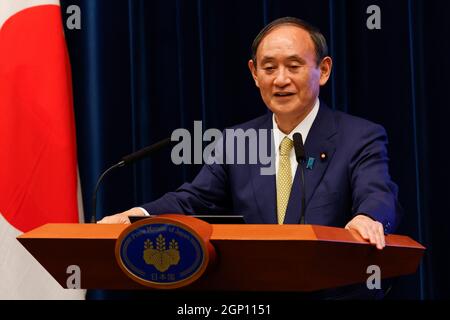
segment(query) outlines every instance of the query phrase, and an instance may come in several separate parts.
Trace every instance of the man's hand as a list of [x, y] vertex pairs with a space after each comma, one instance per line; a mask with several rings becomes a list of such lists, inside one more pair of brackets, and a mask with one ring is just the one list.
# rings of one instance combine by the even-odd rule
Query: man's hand
[[375, 245], [381, 251], [385, 246], [385, 238], [383, 225], [379, 222], [373, 220], [369, 217], [364, 215], [357, 215], [344, 227], [350, 230], [350, 229], [355, 230], [360, 234], [363, 239], [370, 241], [371, 244]]
[[102, 224], [130, 224], [129, 216], [143, 216], [145, 215], [141, 209], [137, 208], [132, 208], [132, 209], [113, 215], [104, 217], [104, 218], [97, 222], [97, 223]]

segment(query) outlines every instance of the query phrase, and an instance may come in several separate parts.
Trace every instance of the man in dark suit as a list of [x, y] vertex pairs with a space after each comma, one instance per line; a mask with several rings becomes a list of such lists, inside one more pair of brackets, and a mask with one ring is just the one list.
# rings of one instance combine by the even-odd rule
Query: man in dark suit
[[[261, 164], [206, 164], [192, 183], [185, 183], [177, 191], [168, 193], [158, 200], [103, 219], [99, 223], [129, 223], [128, 215], [171, 213], [223, 213], [230, 212], [243, 214], [247, 223], [262, 223], [299, 224], [302, 210], [301, 194], [305, 196], [304, 223], [341, 227], [356, 230], [361, 236], [379, 249], [385, 247], [385, 233], [393, 232], [398, 224], [400, 209], [397, 200], [397, 187], [391, 180], [388, 172], [387, 137], [383, 128], [368, 121], [329, 109], [319, 98], [319, 88], [327, 83], [332, 69], [332, 60], [327, 54], [327, 46], [323, 35], [316, 29], [303, 21], [293, 18], [283, 18], [274, 21], [263, 29], [256, 38], [252, 47], [253, 55], [248, 64], [256, 85], [260, 90], [262, 98], [271, 113], [235, 127], [234, 129], [268, 129], [273, 138], [275, 169], [275, 175], [261, 175]], [[300, 173], [293, 149], [292, 137], [295, 132], [300, 133], [305, 141], [305, 152], [307, 161], [304, 165], [304, 191], [300, 179]]]

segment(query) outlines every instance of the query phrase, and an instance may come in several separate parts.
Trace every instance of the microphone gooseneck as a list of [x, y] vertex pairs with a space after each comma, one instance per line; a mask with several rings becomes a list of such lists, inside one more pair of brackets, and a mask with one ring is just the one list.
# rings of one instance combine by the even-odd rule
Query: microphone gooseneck
[[301, 191], [301, 211], [300, 224], [305, 224], [305, 194], [306, 192], [305, 185], [304, 170], [303, 163], [306, 159], [304, 146], [302, 136], [300, 133], [294, 133], [293, 138], [294, 144], [294, 148], [297, 161], [300, 168], [302, 190]]
[[97, 181], [93, 194], [92, 199], [92, 208], [91, 223], [96, 223], [96, 207], [97, 193], [102, 180], [107, 174], [115, 169], [128, 165], [134, 162], [149, 156], [159, 150], [168, 145], [172, 142], [170, 138], [165, 139], [160, 141], [150, 146], [144, 148], [140, 150], [126, 156], [122, 157], [121, 161], [110, 167], [103, 172]]

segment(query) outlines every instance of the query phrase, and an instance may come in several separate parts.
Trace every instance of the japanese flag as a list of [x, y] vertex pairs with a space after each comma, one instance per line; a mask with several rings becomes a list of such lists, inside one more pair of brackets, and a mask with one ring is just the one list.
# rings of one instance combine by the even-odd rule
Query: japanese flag
[[61, 12], [59, 1], [51, 0], [0, 0], [0, 299], [83, 299], [85, 291], [63, 289], [50, 275], [16, 240], [17, 235], [47, 223], [77, 223], [82, 212], [79, 209], [75, 128], [72, 97], [70, 65], [63, 30]]

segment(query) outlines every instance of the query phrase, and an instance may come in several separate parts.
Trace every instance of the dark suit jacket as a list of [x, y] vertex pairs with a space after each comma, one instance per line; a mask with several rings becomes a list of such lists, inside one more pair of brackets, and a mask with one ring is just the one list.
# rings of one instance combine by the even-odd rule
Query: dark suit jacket
[[[312, 168], [305, 168], [305, 194], [306, 198], [305, 223], [310, 224], [343, 227], [358, 213], [363, 213], [382, 223], [387, 234], [393, 232], [398, 224], [400, 209], [397, 200], [397, 186], [391, 181], [388, 171], [387, 140], [385, 130], [380, 126], [363, 119], [332, 110], [321, 102], [318, 113], [305, 142], [306, 158], [315, 158]], [[158, 200], [142, 205], [151, 214], [171, 213], [202, 214], [234, 213], [243, 215], [247, 223], [266, 224], [277, 223], [276, 204], [276, 175], [260, 175], [261, 164], [213, 164], [204, 166], [192, 183], [185, 183], [177, 191], [168, 193]], [[286, 224], [299, 224], [301, 212], [301, 195], [300, 170], [297, 169], [292, 188], [285, 219]], [[273, 129], [271, 113], [235, 127], [245, 130], [256, 129]], [[326, 154], [326, 159], [320, 160], [321, 153]]]

